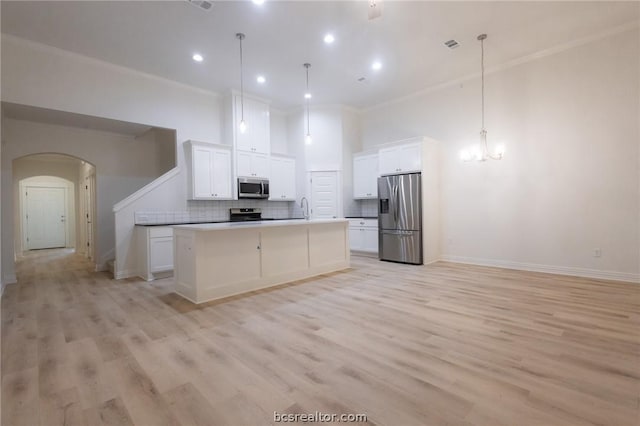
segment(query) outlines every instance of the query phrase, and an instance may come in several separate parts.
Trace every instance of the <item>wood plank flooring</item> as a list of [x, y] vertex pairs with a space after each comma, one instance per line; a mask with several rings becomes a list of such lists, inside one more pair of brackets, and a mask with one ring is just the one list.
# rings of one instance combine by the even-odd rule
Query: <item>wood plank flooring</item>
[[2, 299], [2, 425], [274, 425], [274, 413], [365, 413], [370, 425], [640, 425], [640, 285], [443, 263], [421, 267], [394, 264], [353, 256], [351, 270], [197, 307], [172, 293], [171, 278], [149, 283], [137, 280], [114, 281], [105, 273], [94, 273], [82, 258], [62, 249], [33, 252], [18, 263], [19, 284], [8, 286]]

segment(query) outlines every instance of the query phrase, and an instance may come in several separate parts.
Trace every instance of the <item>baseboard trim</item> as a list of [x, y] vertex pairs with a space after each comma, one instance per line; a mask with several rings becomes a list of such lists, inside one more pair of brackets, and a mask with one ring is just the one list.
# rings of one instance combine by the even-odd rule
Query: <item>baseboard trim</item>
[[15, 274], [12, 274], [8, 275], [4, 275], [2, 279], [2, 285], [3, 287], [9, 284], [12, 284], [17, 283], [17, 278]]
[[139, 277], [140, 275], [138, 271], [129, 270], [125, 270], [123, 271], [119, 271], [115, 273], [114, 274], [114, 279], [119, 280], [119, 279], [123, 279], [135, 277]]
[[582, 268], [559, 266], [528, 263], [489, 259], [478, 258], [457, 256], [448, 256], [444, 255], [440, 260], [449, 262], [483, 266], [495, 267], [518, 270], [556, 274], [589, 278], [629, 282], [636, 283], [640, 283], [640, 274]]

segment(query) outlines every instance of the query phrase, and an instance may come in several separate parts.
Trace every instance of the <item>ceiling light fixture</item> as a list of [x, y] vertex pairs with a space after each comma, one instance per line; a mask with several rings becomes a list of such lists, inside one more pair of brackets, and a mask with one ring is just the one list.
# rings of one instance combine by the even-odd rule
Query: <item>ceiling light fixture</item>
[[378, 61], [374, 61], [376, 62], [373, 62], [371, 68], [373, 69], [371, 70], [377, 71], [381, 69], [382, 67], [382, 63]]
[[335, 37], [330, 33], [329, 33], [324, 36], [324, 42], [327, 44], [331, 44], [335, 41]]
[[197, 62], [202, 62], [204, 58], [203, 57], [201, 54], [197, 53], [195, 53], [194, 55], [193, 53], [192, 59]]
[[265, 0], [252, 0], [252, 2], [256, 5], [260, 5], [264, 4]]
[[504, 145], [498, 145], [493, 155], [489, 152], [487, 140], [487, 132], [485, 128], [484, 87], [484, 41], [488, 36], [485, 34], [480, 34], [477, 38], [481, 44], [481, 106], [481, 119], [480, 144], [480, 148], [476, 147], [471, 149], [464, 149], [460, 154], [462, 160], [466, 162], [474, 160], [479, 161], [486, 161], [490, 159], [497, 160], [502, 160], [504, 153]]
[[244, 113], [243, 104], [243, 57], [242, 42], [245, 38], [245, 34], [241, 33], [237, 33], [236, 37], [239, 41], [240, 65], [240, 89], [241, 98], [240, 96], [241, 104], [241, 118], [238, 126], [241, 133], [245, 133], [247, 128], [244, 118], [243, 111]]
[[309, 91], [309, 69], [312, 65], [310, 63], [306, 63], [302, 65], [306, 68], [306, 92], [305, 96], [306, 102], [306, 110], [307, 132], [305, 138], [305, 143], [309, 146], [312, 142], [312, 138], [310, 133], [309, 102], [311, 95]]
[[266, 78], [264, 76], [260, 75], [258, 77], [257, 75], [256, 81], [260, 84], [264, 84], [266, 82]]

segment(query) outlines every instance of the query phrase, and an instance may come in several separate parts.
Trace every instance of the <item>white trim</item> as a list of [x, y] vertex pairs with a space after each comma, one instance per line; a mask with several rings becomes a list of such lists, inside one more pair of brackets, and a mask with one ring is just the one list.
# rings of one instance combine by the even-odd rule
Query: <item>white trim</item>
[[6, 285], [13, 284], [17, 283], [17, 276], [14, 274], [7, 274], [9, 275], [4, 275], [2, 279], [2, 292], [3, 292]]
[[564, 275], [600, 279], [629, 282], [636, 283], [640, 283], [640, 273], [630, 273], [582, 268], [561, 266], [536, 264], [503, 260], [487, 259], [458, 256], [451, 256], [445, 255], [439, 260], [450, 262], [474, 265], [504, 268], [508, 269]]
[[[492, 74], [526, 63], [531, 62], [549, 56], [583, 45], [625, 32], [636, 29], [640, 26], [640, 21], [633, 21], [605, 31], [539, 51], [529, 55], [508, 61], [485, 70], [485, 75]], [[428, 87], [405, 96], [395, 98], [368, 106], [362, 108], [361, 111], [365, 113], [426, 95], [433, 92], [457, 85], [464, 82], [476, 79], [480, 77], [480, 73], [476, 73], [465, 76]]]
[[113, 212], [116, 213], [156, 188], [180, 174], [180, 167], [175, 167], [167, 172], [121, 201], [114, 205]]
[[137, 277], [139, 277], [139, 273], [136, 271], [132, 270], [116, 271], [114, 269], [114, 279], [117, 280], [128, 278]]
[[16, 43], [25, 45], [41, 51], [48, 51], [58, 55], [76, 59], [89, 64], [98, 65], [122, 72], [132, 74], [178, 87], [220, 98], [221, 96], [219, 93], [173, 80], [153, 74], [148, 73], [118, 65], [102, 60], [86, 56], [56, 47], [15, 36], [3, 33], [2, 40], [9, 40]]

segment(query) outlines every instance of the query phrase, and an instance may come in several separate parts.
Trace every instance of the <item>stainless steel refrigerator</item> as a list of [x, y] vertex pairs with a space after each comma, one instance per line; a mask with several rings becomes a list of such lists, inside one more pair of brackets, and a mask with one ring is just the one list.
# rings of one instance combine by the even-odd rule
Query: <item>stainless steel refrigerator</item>
[[411, 174], [385, 176], [378, 178], [378, 209], [379, 231], [379, 258], [383, 260], [413, 264], [423, 264], [422, 223], [421, 181], [421, 173], [413, 173]]

